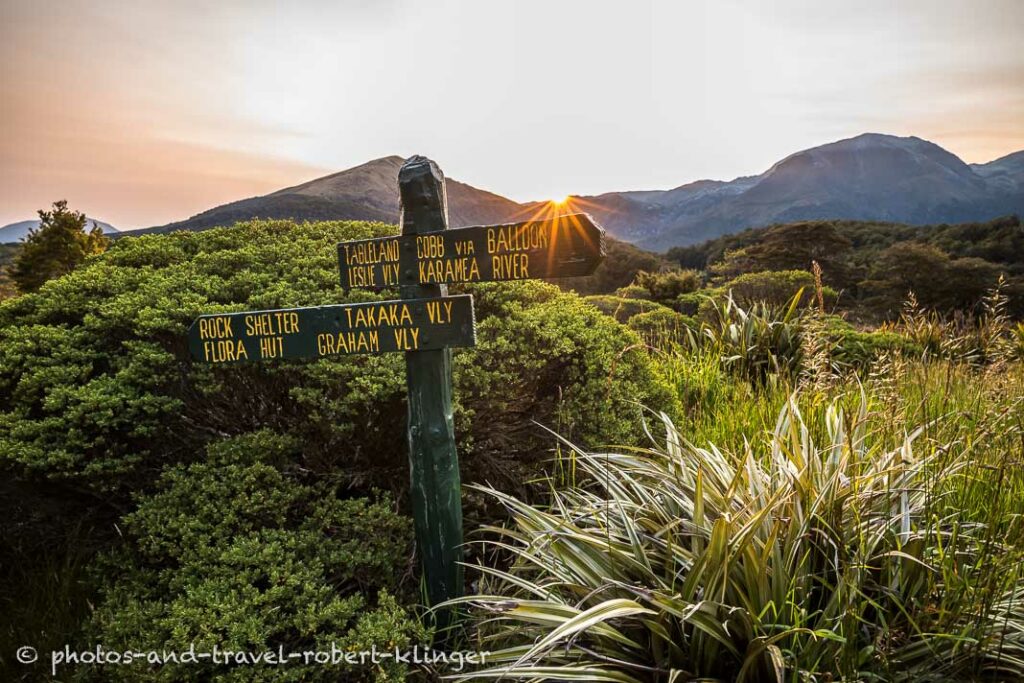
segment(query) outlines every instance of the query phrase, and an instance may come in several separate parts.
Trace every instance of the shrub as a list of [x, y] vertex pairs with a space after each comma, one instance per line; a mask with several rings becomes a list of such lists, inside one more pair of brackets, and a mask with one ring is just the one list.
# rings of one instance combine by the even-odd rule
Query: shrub
[[614, 296], [626, 299], [643, 299], [648, 300], [652, 298], [650, 292], [647, 288], [634, 284], [632, 284], [625, 287], [619, 288], [614, 292]]
[[667, 271], [652, 272], [642, 271], [637, 274], [634, 284], [648, 291], [650, 299], [661, 302], [670, 302], [676, 300], [679, 296], [697, 291], [701, 284], [701, 277], [699, 272], [695, 270], [665, 270]]
[[696, 292], [680, 295], [673, 304], [673, 308], [682, 314], [696, 317], [700, 316], [702, 306], [706, 311], [709, 306], [714, 306], [708, 302], [724, 297], [726, 292], [719, 288], [707, 288]]
[[[386, 234], [393, 229], [379, 224], [336, 222], [298, 225], [285, 221], [243, 223], [234, 228], [119, 239], [108, 253], [35, 293], [0, 303], [0, 467], [68, 482], [104, 497], [146, 487], [163, 465], [192, 460], [209, 441], [265, 427], [300, 439], [302, 464], [318, 474], [330, 473], [363, 490], [378, 486], [404, 490], [406, 467], [405, 416], [404, 360], [400, 354], [214, 367], [188, 361], [184, 333], [196, 315], [204, 312], [272, 308], [383, 299], [390, 293], [342, 292], [337, 277], [335, 242]], [[600, 316], [574, 296], [542, 283], [498, 284], [467, 289], [476, 294], [480, 345], [455, 354], [458, 433], [467, 481], [501, 472], [494, 462], [526, 432], [537, 432], [531, 421], [567, 429], [582, 443], [627, 442], [641, 438], [633, 420], [592, 420], [593, 410], [624, 399], [672, 408], [672, 396], [643, 352], [623, 352], [638, 341], [627, 330]], [[532, 450], [516, 449], [513, 457], [534, 462], [547, 457], [548, 442], [527, 438]], [[509, 409], [494, 420], [496, 404]], [[500, 386], [501, 402], [490, 396]]]
[[919, 357], [923, 351], [922, 347], [905, 336], [890, 329], [882, 329], [866, 331], [858, 330], [840, 318], [830, 315], [827, 319], [825, 333], [832, 346], [832, 359], [841, 365], [861, 369], [869, 367], [871, 363], [879, 358], [884, 354], [911, 357]]
[[[388, 649], [424, 643], [427, 636], [415, 617], [405, 612], [393, 597], [407, 566], [412, 541], [410, 521], [395, 514], [388, 498], [340, 500], [324, 485], [304, 485], [279, 468], [298, 452], [294, 440], [259, 431], [212, 445], [205, 462], [170, 467], [160, 476], [155, 493], [140, 500], [137, 509], [122, 520], [126, 544], [101, 559], [98, 565], [105, 587], [89, 627], [96, 641], [113, 651], [186, 650], [194, 644], [197, 651], [223, 650], [258, 652], [283, 648], [287, 653], [329, 648], [332, 642], [342, 649]], [[202, 681], [337, 680], [332, 667], [293, 663], [283, 667], [179, 664], [150, 668], [142, 662], [129, 666], [96, 666], [81, 670], [86, 678], [98, 680], [153, 681]], [[390, 661], [378, 669], [369, 666], [346, 671], [346, 680], [405, 680], [407, 668]]]
[[655, 310], [638, 314], [629, 319], [628, 326], [638, 334], [648, 346], [662, 350], [675, 350], [686, 341], [688, 337], [696, 328], [696, 322], [692, 317], [683, 315], [664, 307]]
[[[499, 282], [471, 287], [478, 316], [478, 344], [472, 353], [457, 354], [454, 373], [457, 398], [456, 433], [461, 434], [460, 449], [464, 482], [487, 481], [508, 490], [525, 491], [525, 485], [539, 474], [540, 464], [550, 459], [550, 434], [538, 429], [531, 419], [590, 444], [642, 443], [646, 437], [637, 422], [641, 405], [654, 405], [674, 415], [678, 413], [678, 400], [635, 334], [581, 300], [542, 283], [524, 283], [513, 288]], [[405, 467], [404, 450], [399, 465]]]
[[[364, 550], [323, 541], [335, 526], [351, 528], [381, 506], [336, 501], [339, 486], [351, 497], [388, 489], [402, 507], [408, 490], [404, 358], [399, 354], [213, 367], [189, 361], [185, 340], [187, 327], [199, 313], [305, 306], [385, 299], [394, 292], [342, 291], [337, 278], [336, 242], [392, 234], [393, 227], [371, 223], [257, 221], [205, 232], [121, 238], [105, 254], [28, 294], [0, 303], [0, 472], [14, 482], [46, 485], [16, 487], [20, 509], [49, 509], [48, 501], [75, 501], [72, 510], [98, 529], [88, 546], [120, 543], [113, 526], [126, 527], [130, 547], [108, 567], [123, 563], [127, 571], [105, 587], [98, 629], [113, 638], [135, 628], [155, 639], [201, 634], [201, 624], [210, 623], [210, 637], [301, 640], [294, 631], [307, 616], [310, 629], [347, 637], [359, 629], [353, 615], [376, 614], [369, 596], [365, 604], [352, 596], [391, 587], [393, 573], [408, 569], [409, 549], [382, 538], [363, 537]], [[533, 495], [530, 484], [550, 460], [555, 441], [533, 422], [568, 432], [583, 444], [637, 443], [645, 439], [636, 401], [677, 413], [678, 401], [633, 332], [552, 284], [496, 283], [464, 288], [475, 295], [479, 346], [454, 352], [455, 419], [463, 482], [489, 481], [523, 495]], [[293, 445], [287, 462], [223, 463], [218, 448], [259, 430]], [[281, 593], [245, 587], [244, 582], [270, 576], [287, 578]], [[207, 554], [172, 555], [180, 544], [209, 545]], [[472, 497], [466, 501], [467, 524], [486, 514]], [[20, 548], [19, 526], [12, 523], [0, 536]], [[18, 595], [19, 586], [4, 586], [0, 599]], [[282, 610], [281, 625], [259, 610]], [[310, 588], [291, 585], [282, 566]], [[10, 561], [4, 546], [0, 564]], [[347, 583], [364, 581], [358, 591]]]
[[[744, 274], [722, 285], [722, 289], [730, 291], [738, 304], [745, 307], [760, 302], [773, 306], [785, 306], [799, 291], [803, 291], [798, 306], [805, 307], [816, 305], [815, 299], [814, 276], [809, 272], [801, 270], [788, 270], [784, 271], [767, 271]], [[826, 308], [831, 310], [837, 299], [837, 292], [826, 285], [823, 289], [823, 297]]]
[[629, 299], [611, 295], [596, 295], [585, 297], [585, 301], [595, 307], [606, 315], [610, 316], [619, 322], [624, 323], [636, 314], [657, 310], [663, 307], [658, 303], [641, 299]]

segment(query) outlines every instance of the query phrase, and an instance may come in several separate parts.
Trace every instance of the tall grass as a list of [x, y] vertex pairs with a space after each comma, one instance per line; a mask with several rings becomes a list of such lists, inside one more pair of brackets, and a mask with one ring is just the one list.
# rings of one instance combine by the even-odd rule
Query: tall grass
[[513, 521], [508, 528], [491, 528], [487, 544], [513, 554], [516, 561], [509, 571], [482, 566], [482, 593], [467, 600], [481, 619], [479, 647], [498, 651], [488, 676], [542, 680], [847, 680], [952, 680], [997, 671], [1024, 677], [1024, 661], [1010, 655], [1022, 652], [1020, 546], [1004, 541], [1021, 535], [1021, 521], [983, 503], [992, 492], [1002, 501], [1024, 494], [1021, 475], [975, 462], [967, 448], [952, 442], [917, 450], [923, 427], [894, 440], [875, 426], [863, 398], [852, 416], [834, 404], [825, 412], [825, 441], [815, 441], [795, 400], [788, 400], [769, 439], [737, 453], [687, 444], [668, 420], [664, 447], [639, 452], [589, 453], [575, 450], [576, 467], [588, 483], [551, 490], [551, 503], [539, 509], [491, 488], [480, 489], [506, 506]]
[[532, 505], [486, 486], [477, 489], [506, 507], [511, 522], [483, 530], [483, 547], [512, 561], [479, 567], [479, 593], [457, 602], [471, 612], [479, 647], [493, 651], [491, 667], [466, 678], [519, 680], [668, 681], [949, 681], [1024, 680], [1024, 371], [1004, 343], [1014, 335], [996, 300], [969, 326], [942, 321], [938, 333], [928, 327], [929, 314], [909, 311], [901, 323], [902, 334], [936, 334], [937, 351], [922, 358], [880, 357], [868, 373], [842, 375], [820, 361], [800, 372], [799, 360], [817, 355], [794, 309], [741, 311], [729, 300], [704, 328], [701, 343], [663, 353], [662, 361], [689, 408], [679, 427], [663, 416], [658, 446], [597, 454], [565, 445], [575, 477], [551, 481], [548, 502]]

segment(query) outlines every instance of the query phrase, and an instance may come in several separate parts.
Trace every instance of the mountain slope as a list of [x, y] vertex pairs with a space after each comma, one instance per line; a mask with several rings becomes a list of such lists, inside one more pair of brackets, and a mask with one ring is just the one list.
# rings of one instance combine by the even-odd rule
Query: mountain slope
[[[30, 230], [38, 227], [41, 222], [37, 219], [13, 223], [0, 227], [0, 244], [19, 242], [27, 236]], [[119, 233], [118, 229], [104, 222], [88, 218], [87, 228], [91, 229], [93, 222], [101, 228], [105, 234], [110, 234]]]
[[834, 218], [922, 224], [984, 220], [1003, 214], [1024, 211], [1024, 152], [982, 165], [970, 166], [936, 144], [914, 137], [905, 138], [875, 134], [866, 134], [792, 154], [759, 176], [742, 178], [727, 183], [701, 181], [663, 192], [627, 192], [580, 198], [579, 202], [622, 237], [646, 247], [659, 249], [695, 243], [750, 227], [793, 221]]
[[[175, 230], [199, 230], [254, 218], [286, 218], [302, 220], [349, 219], [397, 223], [399, 219], [399, 203], [396, 178], [404, 160], [397, 156], [388, 156], [356, 167], [262, 196], [245, 199], [216, 207], [185, 220], [136, 232], [167, 232]], [[520, 205], [501, 196], [481, 190], [449, 178], [446, 184], [449, 203], [449, 217], [452, 227], [512, 220], [521, 210]]]

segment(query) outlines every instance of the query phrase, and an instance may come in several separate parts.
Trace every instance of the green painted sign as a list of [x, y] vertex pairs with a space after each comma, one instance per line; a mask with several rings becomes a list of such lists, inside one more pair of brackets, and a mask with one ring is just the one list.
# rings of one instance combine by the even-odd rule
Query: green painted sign
[[475, 345], [475, 321], [471, 295], [454, 296], [289, 309], [203, 315], [192, 324], [188, 333], [190, 352], [195, 359], [216, 364], [223, 364], [281, 359], [308, 359], [351, 354], [375, 354], [400, 351], [422, 351]]
[[402, 285], [420, 285], [572, 277], [591, 274], [604, 258], [604, 232], [585, 212], [543, 220], [491, 226], [479, 226], [340, 243], [338, 249], [341, 283], [344, 288], [364, 287], [377, 288]]

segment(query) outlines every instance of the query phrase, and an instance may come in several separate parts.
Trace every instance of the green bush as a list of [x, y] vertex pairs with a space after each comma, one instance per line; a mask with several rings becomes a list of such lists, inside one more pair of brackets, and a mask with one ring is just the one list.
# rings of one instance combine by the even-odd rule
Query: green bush
[[663, 307], [661, 304], [643, 299], [631, 299], [610, 295], [596, 295], [585, 297], [585, 301], [595, 307], [603, 313], [622, 323], [626, 322], [636, 314], [657, 310]]
[[652, 272], [642, 271], [637, 274], [634, 284], [648, 291], [650, 299], [661, 302], [672, 302], [682, 295], [694, 292], [700, 287], [702, 282], [700, 273], [695, 270], [663, 270], [665, 271]]
[[697, 328], [696, 320], [692, 317], [681, 314], [663, 307], [658, 309], [638, 314], [630, 318], [628, 322], [628, 327], [636, 332], [647, 345], [656, 349], [671, 350], [678, 348]]
[[[746, 307], [758, 302], [764, 302], [771, 306], [782, 306], [787, 304], [798, 291], [804, 290], [799, 305], [803, 307], [817, 306], [814, 277], [810, 272], [799, 270], [787, 270], [785, 271], [767, 271], [744, 274], [722, 285], [722, 289], [730, 291], [738, 304]], [[834, 306], [838, 296], [834, 289], [826, 286], [823, 290], [824, 305], [828, 311]]]
[[721, 288], [707, 288], [694, 292], [681, 295], [674, 301], [673, 308], [682, 314], [695, 317], [699, 316], [702, 309], [712, 305], [710, 301], [723, 297], [725, 293]]
[[[329, 473], [362, 490], [377, 486], [404, 490], [406, 470], [404, 359], [398, 354], [212, 368], [188, 360], [184, 333], [196, 315], [204, 312], [274, 308], [381, 299], [392, 294], [340, 290], [334, 245], [339, 241], [388, 234], [393, 228], [377, 224], [336, 222], [298, 225], [272, 220], [201, 232], [121, 239], [102, 257], [28, 295], [0, 303], [0, 466], [26, 475], [34, 473], [109, 497], [145, 487], [165, 464], [193, 459], [209, 441], [265, 427], [302, 442], [301, 463], [318, 474]], [[631, 420], [593, 420], [594, 411], [627, 400], [672, 409], [672, 396], [643, 352], [620, 354], [637, 341], [629, 331], [598, 315], [576, 297], [544, 283], [498, 284], [466, 288], [477, 296], [478, 347], [456, 352], [455, 399], [465, 481], [500, 476], [495, 459], [535, 462], [547, 457], [548, 441], [526, 438], [530, 451], [518, 447], [521, 435], [538, 433], [532, 421], [569, 430], [581, 443], [628, 442], [641, 438]], [[505, 455], [511, 443], [518, 444], [513, 455]]]
[[643, 299], [648, 300], [652, 298], [650, 292], [647, 288], [634, 284], [632, 284], [625, 287], [619, 288], [614, 292], [614, 296], [627, 299]]
[[897, 355], [907, 357], [919, 357], [923, 351], [923, 347], [905, 336], [892, 330], [874, 330], [868, 331], [858, 330], [840, 318], [830, 316], [827, 320], [825, 333], [832, 347], [831, 359], [839, 364], [856, 368], [864, 368], [884, 354]]
[[478, 316], [478, 342], [474, 352], [457, 354], [454, 372], [457, 398], [456, 433], [461, 434], [460, 449], [464, 482], [489, 481], [508, 490], [525, 491], [525, 483], [538, 475], [540, 461], [550, 459], [551, 437], [531, 423], [532, 419], [589, 444], [644, 443], [646, 438], [635, 422], [640, 410], [638, 404], [678, 414], [678, 399], [642, 347], [638, 337], [574, 295], [567, 295], [548, 285], [534, 282], [512, 287], [498, 282], [471, 287]]
[[[323, 527], [302, 526], [328, 515], [339, 524], [359, 511], [335, 501], [339, 486], [351, 498], [384, 488], [403, 506], [408, 488], [404, 357], [395, 354], [212, 367], [189, 360], [185, 330], [200, 313], [319, 305], [390, 298], [395, 292], [342, 291], [337, 277], [336, 242], [392, 234], [393, 226], [350, 222], [296, 224], [286, 221], [257, 221], [207, 232], [121, 238], [105, 254], [32, 293], [0, 302], [0, 470], [19, 499], [12, 509], [48, 509], [61, 500], [63, 514], [80, 517], [93, 533], [87, 547], [122, 543], [114, 528], [126, 529], [129, 549], [123, 559], [126, 572], [109, 585], [98, 572], [105, 596], [97, 627], [110, 637], [145, 627], [153, 638], [198, 634], [202, 623], [217, 625], [210, 637], [231, 636], [260, 616], [251, 612], [242, 579], [285, 565], [313, 589], [272, 599], [256, 596], [258, 608], [286, 610], [285, 601], [306, 605], [303, 617], [342, 637], [354, 628], [348, 615], [373, 609], [351, 598], [392, 586], [382, 578], [408, 568], [408, 547], [367, 542], [366, 551], [388, 564], [369, 564], [322, 540]], [[478, 346], [454, 352], [455, 420], [463, 482], [485, 481], [531, 496], [530, 484], [550, 460], [555, 441], [535, 423], [555, 428], [590, 446], [645, 441], [637, 403], [677, 413], [678, 401], [633, 332], [552, 284], [533, 282], [466, 286], [476, 299]], [[224, 463], [217, 449], [257, 430], [293, 445], [286, 462]], [[32, 559], [12, 553], [29, 527], [4, 519], [0, 566]], [[470, 497], [466, 504], [467, 525], [493, 520]], [[346, 586], [365, 572], [339, 577], [346, 563], [376, 577], [358, 589]], [[204, 613], [201, 605], [224, 593], [223, 615]], [[211, 555], [174, 555], [181, 544], [207, 546]], [[0, 600], [16, 599], [20, 584], [0, 586]], [[235, 494], [223, 479], [237, 479], [249, 489]], [[31, 643], [33, 634], [12, 633], [10, 638]], [[218, 512], [193, 516], [193, 506]], [[301, 489], [291, 482], [302, 471]]]
[[[287, 653], [336, 647], [386, 650], [425, 643], [427, 636], [416, 618], [402, 609], [393, 597], [408, 566], [412, 542], [411, 521], [396, 515], [390, 500], [340, 500], [324, 484], [304, 485], [283, 469], [298, 452], [296, 441], [263, 431], [216, 443], [209, 449], [207, 461], [169, 467], [159, 478], [155, 493], [140, 500], [138, 508], [121, 521], [126, 543], [97, 562], [104, 588], [89, 627], [91, 637], [109, 650], [130, 650], [209, 651], [215, 646], [224, 650], [259, 652], [283, 648]], [[338, 680], [332, 667], [296, 663], [281, 667], [215, 665], [210, 663], [148, 667], [144, 665], [82, 667], [81, 674], [89, 680], [146, 681], [279, 681]], [[370, 666], [346, 670], [346, 680], [405, 680], [407, 668], [391, 662], [377, 670]]]

